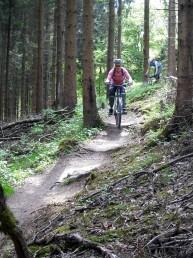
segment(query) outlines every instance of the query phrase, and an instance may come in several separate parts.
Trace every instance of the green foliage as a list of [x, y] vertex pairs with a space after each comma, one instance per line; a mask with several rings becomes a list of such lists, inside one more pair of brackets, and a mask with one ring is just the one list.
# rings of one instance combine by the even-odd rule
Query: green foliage
[[161, 87], [160, 84], [148, 85], [146, 85], [138, 83], [137, 86], [132, 87], [129, 91], [128, 94], [128, 102], [131, 103], [135, 102], [139, 100], [143, 100], [145, 97], [152, 96], [150, 95]]
[[43, 133], [44, 131], [44, 125], [42, 124], [37, 124], [33, 126], [31, 130], [32, 134], [38, 135]]
[[[81, 108], [77, 108], [74, 116], [68, 119], [64, 120], [58, 119], [55, 124], [50, 125], [46, 124], [36, 124], [31, 130], [30, 134], [26, 135], [21, 138], [20, 143], [14, 144], [10, 146], [11, 152], [10, 156], [9, 151], [1, 150], [0, 153], [0, 180], [4, 188], [7, 195], [8, 195], [12, 192], [12, 188], [9, 186], [13, 186], [21, 182], [25, 178], [34, 173], [43, 171], [49, 164], [51, 164], [60, 152], [68, 153], [74, 149], [80, 141], [83, 141], [95, 135], [99, 130], [98, 128], [92, 128], [88, 129], [83, 127], [83, 122]], [[47, 114], [52, 114], [52, 112], [48, 111]]]
[[65, 138], [61, 140], [59, 144], [59, 152], [63, 152], [68, 153], [72, 151], [75, 147], [76, 145], [77, 147], [78, 141], [72, 138], [73, 139], [69, 139]]
[[146, 134], [146, 141], [147, 145], [152, 146], [158, 143], [164, 139], [164, 130], [166, 125], [168, 121], [172, 116], [174, 111], [174, 103], [167, 100], [168, 93], [172, 90], [170, 85], [166, 83], [161, 83], [159, 84], [149, 85], [145, 86], [139, 85], [130, 90], [128, 95], [129, 103], [133, 103], [130, 107], [132, 108], [136, 106], [136, 100], [137, 102], [137, 107], [139, 111], [143, 114], [144, 122], [143, 127], [141, 130], [143, 134]]
[[143, 62], [143, 45], [142, 47], [143, 40], [141, 36], [142, 29], [141, 25], [137, 24], [135, 20], [129, 19], [124, 27], [124, 32], [123, 37], [124, 41], [124, 47], [122, 53], [123, 60], [125, 61], [125, 65], [129, 70], [132, 76], [136, 80], [140, 80], [142, 76]]
[[12, 182], [12, 178], [11, 171], [8, 170], [7, 165], [7, 161], [3, 160], [0, 160], [0, 182], [4, 189], [6, 197], [7, 196], [9, 196], [12, 192], [13, 194], [13, 190], [11, 186], [10, 187], [10, 182]]

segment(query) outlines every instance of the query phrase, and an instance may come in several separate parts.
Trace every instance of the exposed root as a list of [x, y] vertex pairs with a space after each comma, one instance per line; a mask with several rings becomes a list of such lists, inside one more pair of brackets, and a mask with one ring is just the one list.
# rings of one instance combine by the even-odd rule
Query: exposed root
[[90, 250], [91, 249], [96, 251], [100, 254], [104, 256], [106, 258], [119, 258], [118, 256], [114, 254], [109, 250], [102, 246], [90, 241], [83, 238], [80, 234], [76, 233], [72, 233], [70, 234], [57, 234], [53, 236], [52, 235], [50, 239], [45, 238], [38, 240], [35, 241], [34, 244], [39, 245], [47, 245], [51, 243], [57, 243], [61, 241], [65, 241], [66, 246], [68, 246], [71, 248], [76, 248], [81, 247], [81, 249], [86, 249]]

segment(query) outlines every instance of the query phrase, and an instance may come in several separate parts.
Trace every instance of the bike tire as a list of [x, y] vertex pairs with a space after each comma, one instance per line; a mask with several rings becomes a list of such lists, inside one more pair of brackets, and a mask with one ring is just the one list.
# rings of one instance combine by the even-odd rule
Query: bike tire
[[116, 125], [120, 130], [121, 126], [121, 122], [122, 118], [121, 120], [122, 116], [122, 101], [119, 97], [117, 100], [117, 110], [115, 120], [116, 118]]

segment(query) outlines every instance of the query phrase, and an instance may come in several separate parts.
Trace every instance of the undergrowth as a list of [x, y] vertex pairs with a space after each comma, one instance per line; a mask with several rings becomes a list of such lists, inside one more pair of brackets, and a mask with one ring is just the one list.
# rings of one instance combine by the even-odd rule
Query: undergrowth
[[169, 120], [172, 116], [174, 111], [174, 102], [167, 97], [170, 96], [171, 98], [171, 93], [173, 89], [169, 83], [163, 83], [163, 82], [159, 84], [147, 85], [140, 84], [130, 90], [128, 95], [129, 107], [131, 109], [136, 110], [142, 114], [144, 119], [144, 123], [141, 129], [142, 134], [146, 135], [145, 140], [147, 145], [152, 146], [157, 144], [161, 141], [164, 141], [164, 131], [167, 124]]
[[[55, 161], [59, 154], [63, 153], [65, 154], [70, 152], [76, 147], [78, 143], [87, 139], [91, 137], [97, 133], [101, 129], [97, 128], [87, 129], [88, 128], [83, 128], [82, 115], [80, 108], [77, 109], [73, 117], [67, 119], [63, 119], [54, 117], [54, 124], [42, 123], [38, 123], [32, 127], [30, 132], [26, 134], [23, 134], [20, 141], [13, 143], [0, 151], [0, 181], [4, 188], [6, 194], [8, 195], [13, 192], [13, 187], [24, 181], [22, 180], [32, 174], [42, 172], [47, 166]], [[47, 115], [51, 118], [52, 114], [52, 111], [49, 111]]]

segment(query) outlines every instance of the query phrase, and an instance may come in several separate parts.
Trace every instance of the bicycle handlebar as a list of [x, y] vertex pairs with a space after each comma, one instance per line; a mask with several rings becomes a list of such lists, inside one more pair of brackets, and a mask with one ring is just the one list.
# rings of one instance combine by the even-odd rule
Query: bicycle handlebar
[[107, 83], [105, 82], [106, 85], [113, 85], [118, 87], [122, 86], [126, 87], [132, 85], [132, 83], [126, 82], [122, 84], [117, 85], [109, 82], [110, 83]]

